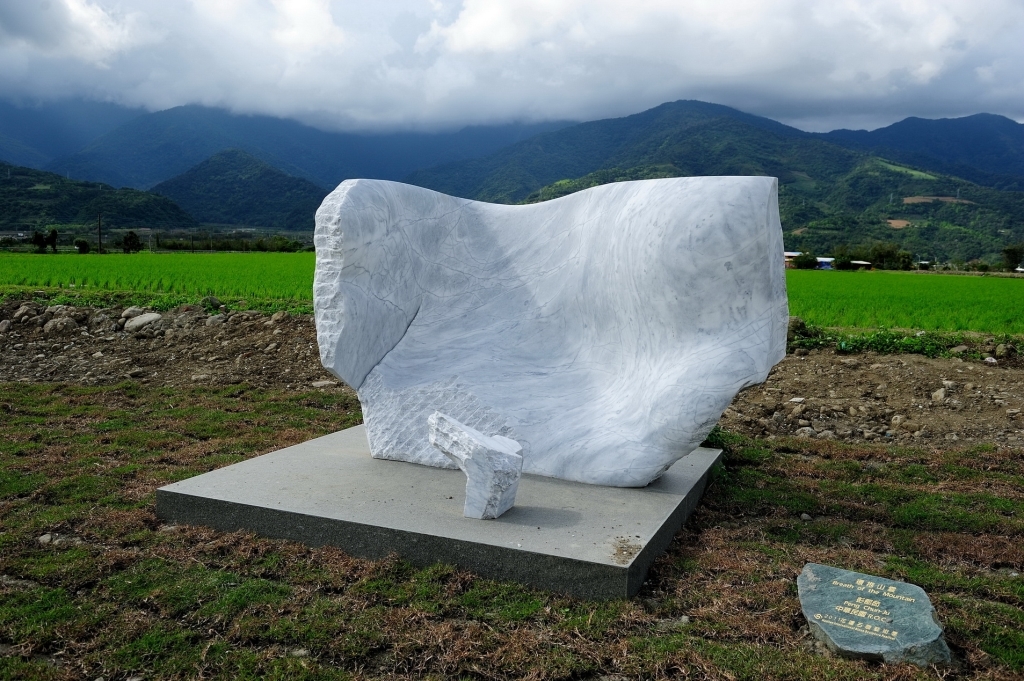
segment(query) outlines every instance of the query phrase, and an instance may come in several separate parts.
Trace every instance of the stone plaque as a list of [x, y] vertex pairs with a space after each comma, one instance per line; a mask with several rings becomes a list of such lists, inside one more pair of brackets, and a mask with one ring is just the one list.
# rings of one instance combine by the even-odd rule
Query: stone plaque
[[927, 594], [919, 586], [809, 562], [798, 577], [798, 591], [802, 609], [812, 634], [833, 652], [844, 657], [888, 662], [909, 662], [923, 666], [950, 662], [951, 656], [942, 634], [942, 628]]

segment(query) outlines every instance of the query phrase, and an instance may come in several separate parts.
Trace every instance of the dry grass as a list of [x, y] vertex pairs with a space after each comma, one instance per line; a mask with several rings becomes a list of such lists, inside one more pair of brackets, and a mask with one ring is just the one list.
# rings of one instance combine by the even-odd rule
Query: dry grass
[[[970, 450], [911, 450], [810, 441], [757, 442], [723, 435], [728, 456], [698, 512], [656, 564], [638, 599], [591, 603], [486, 580], [442, 564], [418, 570], [398, 560], [363, 561], [338, 551], [190, 527], [164, 528], [153, 513], [153, 491], [163, 484], [349, 425], [360, 418], [352, 395], [259, 391], [241, 385], [219, 390], [5, 384], [0, 409], [0, 573], [7, 575], [0, 589], [0, 678], [81, 679], [110, 678], [319, 678], [460, 677], [485, 679], [618, 678], [807, 679], [1018, 678], [1024, 671], [1024, 595], [1022, 541], [1024, 455], [984, 446]], [[809, 560], [915, 582], [930, 591], [958, 663], [942, 672], [829, 659], [812, 652], [796, 596], [795, 577]], [[59, 540], [44, 546], [36, 539], [45, 532]]]

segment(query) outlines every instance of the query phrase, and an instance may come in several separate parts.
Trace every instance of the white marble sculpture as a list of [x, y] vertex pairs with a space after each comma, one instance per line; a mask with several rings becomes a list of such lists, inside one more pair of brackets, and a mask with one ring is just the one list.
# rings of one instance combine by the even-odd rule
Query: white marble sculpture
[[671, 464], [698, 447], [740, 388], [764, 381], [771, 367], [784, 356], [788, 315], [776, 179], [764, 177], [697, 177], [608, 184], [540, 204], [514, 206], [479, 203], [396, 182], [347, 180], [326, 198], [316, 214], [314, 303], [321, 360], [326, 368], [358, 391], [373, 456], [448, 468], [456, 466], [429, 443], [427, 418], [437, 410], [484, 434], [514, 439], [523, 447], [523, 472], [603, 485], [642, 486], [659, 477]]
[[500, 436], [487, 436], [439, 412], [435, 412], [428, 419], [428, 438], [430, 443], [460, 468], [467, 476], [466, 495], [464, 510], [465, 517], [481, 519], [497, 518], [514, 505], [523, 464], [522, 448], [516, 441]]

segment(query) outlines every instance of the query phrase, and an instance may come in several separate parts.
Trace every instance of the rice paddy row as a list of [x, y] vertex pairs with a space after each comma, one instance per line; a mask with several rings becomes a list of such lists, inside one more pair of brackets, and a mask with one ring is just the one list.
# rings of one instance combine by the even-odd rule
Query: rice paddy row
[[[1024, 334], [1024, 279], [994, 277], [952, 276], [896, 272], [787, 271], [790, 312], [819, 327], [892, 328], [1011, 334]], [[85, 256], [73, 254], [39, 255], [0, 253], [0, 286], [64, 288], [69, 293], [133, 292], [175, 301], [213, 295], [225, 299], [311, 301], [315, 255], [311, 253], [192, 253]]]

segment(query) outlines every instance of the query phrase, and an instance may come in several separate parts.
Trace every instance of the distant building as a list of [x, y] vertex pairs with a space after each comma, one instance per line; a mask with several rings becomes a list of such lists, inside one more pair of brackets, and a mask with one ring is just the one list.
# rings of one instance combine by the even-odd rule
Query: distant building
[[836, 258], [826, 257], [817, 257], [818, 264], [817, 269], [825, 270], [829, 270], [833, 269], [833, 264]]
[[856, 260], [852, 261], [851, 260], [851, 264], [857, 268], [871, 268], [872, 263], [865, 261]]
[[784, 252], [785, 264], [785, 268], [792, 268], [794, 259], [802, 254], [802, 252]]

